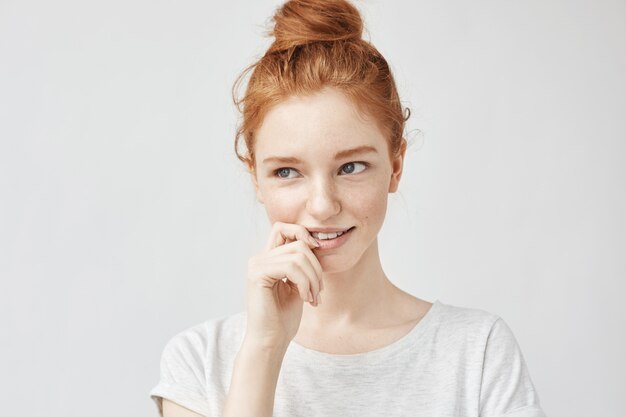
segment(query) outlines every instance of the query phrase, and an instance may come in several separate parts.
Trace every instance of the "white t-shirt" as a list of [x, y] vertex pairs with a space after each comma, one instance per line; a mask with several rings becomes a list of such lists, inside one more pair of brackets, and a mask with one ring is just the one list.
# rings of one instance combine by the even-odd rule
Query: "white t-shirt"
[[[436, 300], [423, 318], [402, 338], [385, 347], [364, 353], [344, 355], [330, 354], [306, 348], [292, 341], [285, 354], [277, 383], [273, 417], [378, 417], [382, 416], [463, 417], [545, 417], [520, 348], [511, 330], [501, 317], [479, 309], [452, 306]], [[246, 325], [246, 310], [227, 316], [210, 319], [178, 333], [165, 345], [160, 364], [160, 382], [149, 392], [162, 417], [161, 396], [207, 417], [221, 417], [230, 384], [235, 357], [242, 344]]]

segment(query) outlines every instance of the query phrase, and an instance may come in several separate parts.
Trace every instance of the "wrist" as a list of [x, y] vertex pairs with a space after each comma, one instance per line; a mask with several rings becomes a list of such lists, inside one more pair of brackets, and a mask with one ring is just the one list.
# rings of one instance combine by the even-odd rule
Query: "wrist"
[[245, 336], [239, 352], [245, 355], [258, 355], [283, 357], [291, 341], [279, 340], [260, 340], [249, 336]]

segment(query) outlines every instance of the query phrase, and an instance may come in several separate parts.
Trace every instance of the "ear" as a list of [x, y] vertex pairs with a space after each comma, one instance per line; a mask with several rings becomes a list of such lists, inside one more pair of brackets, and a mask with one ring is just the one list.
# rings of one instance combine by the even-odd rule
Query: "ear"
[[394, 193], [397, 191], [402, 173], [403, 167], [403, 162], [406, 150], [407, 145], [407, 141], [403, 138], [398, 156], [393, 159], [392, 164], [392, 171], [389, 188], [389, 193]]
[[247, 164], [249, 175], [250, 173], [252, 183], [255, 191], [257, 200], [262, 204], [264, 204], [263, 203], [259, 189], [255, 168], [249, 163]]

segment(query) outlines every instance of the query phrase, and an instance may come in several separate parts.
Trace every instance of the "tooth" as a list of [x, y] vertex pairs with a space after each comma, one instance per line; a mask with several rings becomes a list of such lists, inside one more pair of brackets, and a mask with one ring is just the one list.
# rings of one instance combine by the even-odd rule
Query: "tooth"
[[315, 238], [324, 240], [333, 239], [342, 235], [345, 231], [341, 232], [334, 232], [328, 233], [316, 232], [312, 232], [311, 235]]

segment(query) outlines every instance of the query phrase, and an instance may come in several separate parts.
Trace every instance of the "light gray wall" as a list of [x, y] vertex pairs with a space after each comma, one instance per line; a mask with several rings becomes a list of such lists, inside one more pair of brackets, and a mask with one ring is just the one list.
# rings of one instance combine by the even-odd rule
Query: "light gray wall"
[[[235, 76], [262, 53], [272, 40], [261, 36], [278, 1], [219, 2], [195, 1], [1, 1], [0, 6], [0, 322], [3, 334], [0, 346], [0, 402], [3, 415], [107, 416], [116, 415], [157, 416], [147, 392], [157, 383], [160, 352], [170, 336], [205, 319], [243, 310], [246, 261], [263, 246], [269, 227], [262, 206], [256, 205], [249, 180], [232, 149], [237, 116], [229, 94]], [[626, 288], [626, 185], [626, 1], [392, 1], [358, 1], [370, 38], [393, 66], [403, 102], [411, 108], [409, 147], [399, 194], [391, 195], [386, 223], [379, 237], [384, 269], [395, 284], [421, 298], [488, 310], [504, 318], [517, 336], [545, 410], [550, 417], [625, 416]]]

